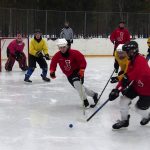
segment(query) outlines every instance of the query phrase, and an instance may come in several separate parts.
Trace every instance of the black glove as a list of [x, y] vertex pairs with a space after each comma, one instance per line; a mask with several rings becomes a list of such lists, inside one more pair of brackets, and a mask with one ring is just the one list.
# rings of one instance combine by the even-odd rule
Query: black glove
[[114, 65], [115, 73], [118, 73], [119, 67], [119, 65], [116, 59], [115, 60]]
[[120, 75], [124, 74], [124, 71], [120, 71], [118, 74], [119, 77]]
[[71, 42], [69, 43], [73, 43], [73, 39], [69, 41]]
[[150, 54], [150, 47], [149, 47], [147, 52]]
[[38, 57], [43, 57], [43, 55], [41, 51], [38, 51], [35, 56]]
[[113, 89], [109, 95], [109, 100], [112, 101], [116, 99], [119, 95], [119, 92], [121, 92], [117, 89]]
[[114, 41], [110, 41], [114, 44], [116, 42]]
[[21, 52], [17, 51], [15, 53], [15, 58], [17, 61], [21, 60], [23, 56]]
[[46, 54], [45, 56], [46, 60], [50, 60], [50, 58], [49, 54]]
[[122, 83], [123, 88], [127, 87], [129, 83], [128, 76], [126, 74], [123, 76]]
[[114, 83], [115, 83], [119, 81], [118, 78], [119, 77], [111, 77], [111, 81], [109, 82]]
[[56, 77], [55, 72], [50, 72], [50, 77], [53, 79], [57, 78]]

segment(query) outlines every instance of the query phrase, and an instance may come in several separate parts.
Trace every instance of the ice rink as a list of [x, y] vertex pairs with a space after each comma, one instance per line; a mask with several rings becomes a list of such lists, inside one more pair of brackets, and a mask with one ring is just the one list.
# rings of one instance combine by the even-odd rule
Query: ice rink
[[[86, 110], [86, 116], [83, 116], [82, 103], [77, 93], [68, 82], [65, 76], [60, 72], [59, 66], [56, 74], [57, 78], [49, 83], [43, 82], [40, 76], [41, 72], [38, 66], [31, 78], [33, 82], [28, 84], [23, 81], [25, 72], [23, 72], [18, 68], [18, 64], [15, 64], [12, 72], [6, 72], [3, 67], [3, 72], [0, 73], [0, 150], [134, 150], [150, 150], [150, 124], [143, 126], [140, 125], [140, 116], [134, 112], [134, 105], [137, 99], [135, 99], [131, 105], [130, 114], [131, 114], [130, 125], [127, 129], [122, 129], [116, 131], [112, 130], [112, 125], [120, 118], [119, 105], [119, 98], [115, 101], [109, 102], [89, 122], [84, 122], [83, 120], [90, 116], [108, 97], [110, 90], [116, 86], [109, 83], [96, 108], [92, 109]], [[101, 93], [113, 70], [113, 57], [105, 58], [86, 58], [88, 63], [85, 75], [85, 85], [90, 88], [99, 93]], [[69, 124], [73, 124], [73, 128], [69, 128]], [[90, 103], [94, 102], [89, 98]]]

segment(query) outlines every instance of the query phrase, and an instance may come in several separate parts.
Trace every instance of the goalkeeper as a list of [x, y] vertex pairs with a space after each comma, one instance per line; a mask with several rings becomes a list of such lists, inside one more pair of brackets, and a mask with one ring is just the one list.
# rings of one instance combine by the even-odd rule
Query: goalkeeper
[[23, 51], [25, 44], [22, 39], [22, 35], [19, 33], [17, 33], [17, 36], [15, 40], [14, 40], [8, 45], [7, 50], [7, 58], [8, 58], [5, 65], [5, 70], [8, 71], [12, 71], [12, 69], [16, 60], [17, 62], [18, 60], [19, 66], [20, 67], [22, 71], [26, 71], [28, 67], [27, 66], [26, 57], [24, 52]]

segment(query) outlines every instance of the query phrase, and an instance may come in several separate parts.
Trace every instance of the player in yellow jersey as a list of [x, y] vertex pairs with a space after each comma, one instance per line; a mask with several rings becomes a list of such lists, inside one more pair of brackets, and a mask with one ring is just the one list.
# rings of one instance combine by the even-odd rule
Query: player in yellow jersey
[[117, 48], [115, 52], [115, 59], [116, 59], [118, 63], [120, 68], [120, 73], [119, 71], [118, 76], [112, 77], [110, 82], [113, 83], [115, 83], [121, 80], [124, 74], [126, 73], [129, 62], [128, 57], [126, 53], [127, 52], [122, 51], [122, 46], [125, 44], [120, 44]]

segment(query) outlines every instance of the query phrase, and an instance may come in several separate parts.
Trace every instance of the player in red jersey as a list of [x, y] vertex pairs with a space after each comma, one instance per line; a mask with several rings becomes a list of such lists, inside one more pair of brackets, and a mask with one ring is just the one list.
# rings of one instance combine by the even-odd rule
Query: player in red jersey
[[[119, 26], [118, 28], [117, 28], [111, 33], [110, 38], [111, 41], [114, 45], [114, 50], [113, 55], [115, 54], [115, 50], [116, 50], [119, 44], [125, 44], [125, 43], [130, 41], [130, 34], [127, 28], [125, 28], [125, 23], [124, 21], [120, 21]], [[119, 65], [116, 59], [114, 64], [115, 72], [118, 73]]]
[[17, 62], [18, 60], [19, 66], [20, 67], [22, 71], [26, 71], [28, 67], [27, 66], [26, 57], [24, 52], [23, 51], [25, 44], [22, 40], [22, 37], [20, 33], [18, 33], [16, 39], [14, 40], [8, 45], [7, 50], [7, 56], [8, 58], [6, 63], [5, 66], [6, 71], [12, 71], [13, 66], [16, 60]]
[[93, 97], [94, 103], [97, 104], [98, 100], [98, 95], [97, 93], [90, 90], [84, 86], [83, 87], [84, 79], [84, 72], [86, 68], [86, 61], [84, 57], [79, 51], [71, 49], [69, 49], [67, 45], [67, 41], [64, 39], [59, 39], [57, 45], [59, 49], [59, 50], [53, 57], [50, 66], [50, 75], [52, 79], [56, 78], [55, 73], [57, 65], [58, 63], [63, 73], [67, 76], [68, 80], [73, 87], [77, 90], [80, 96], [81, 100], [83, 100], [84, 104], [84, 107], [87, 108], [90, 106], [88, 101], [87, 99], [87, 95]]
[[115, 99], [119, 96], [119, 92], [121, 91], [123, 95], [123, 96], [120, 97], [120, 104], [121, 120], [115, 124], [113, 126], [114, 129], [118, 129], [124, 127], [128, 127], [130, 115], [128, 114], [129, 108], [129, 103], [130, 105], [132, 99], [136, 98], [138, 96], [139, 98], [135, 106], [137, 113], [139, 113], [142, 117], [142, 119], [140, 123], [142, 125], [146, 125], [150, 120], [150, 69], [147, 61], [143, 56], [139, 54], [139, 51], [137, 42], [133, 41], [131, 41], [123, 45], [123, 51], [126, 51], [128, 56], [130, 60], [127, 71], [123, 78], [118, 84], [116, 88], [112, 90], [109, 96], [109, 100], [111, 101]]

